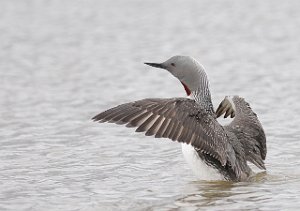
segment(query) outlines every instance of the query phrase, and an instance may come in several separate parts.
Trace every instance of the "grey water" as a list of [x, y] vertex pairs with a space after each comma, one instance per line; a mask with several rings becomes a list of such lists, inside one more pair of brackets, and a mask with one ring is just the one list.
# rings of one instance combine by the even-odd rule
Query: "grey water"
[[[73, 0], [28, 0], [20, 1], [0, 0], [0, 210], [300, 210], [300, 120], [299, 116], [300, 100], [300, 21], [300, 1], [265, 0], [244, 1], [174, 0], [159, 1], [117, 0]], [[176, 54], [193, 56], [203, 64], [210, 80], [213, 102], [216, 107], [226, 95], [239, 95], [244, 97], [258, 115], [266, 132], [268, 151], [266, 162], [267, 171], [259, 173], [253, 181], [236, 183], [197, 181], [182, 157], [180, 144], [165, 139], [161, 140], [137, 134], [131, 129], [111, 124], [100, 124], [91, 121], [91, 117], [104, 110], [122, 103], [150, 97], [182, 97], [186, 95], [180, 83], [165, 71], [144, 66], [143, 62], [161, 62]]]

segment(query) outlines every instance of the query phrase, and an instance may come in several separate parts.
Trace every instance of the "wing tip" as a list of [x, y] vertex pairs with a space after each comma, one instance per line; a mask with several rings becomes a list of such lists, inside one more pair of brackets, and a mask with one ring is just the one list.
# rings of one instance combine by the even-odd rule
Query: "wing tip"
[[224, 114], [225, 112], [224, 118], [227, 118], [229, 115], [231, 118], [235, 117], [235, 107], [234, 103], [230, 98], [226, 96], [219, 105], [215, 113], [216, 113], [217, 118], [218, 118]]
[[100, 120], [99, 118], [98, 120], [98, 115], [95, 116], [90, 119], [95, 122]]
[[108, 121], [107, 118], [106, 120], [104, 115], [103, 117], [103, 113], [99, 113], [101, 114], [98, 114], [90, 119], [95, 122], [103, 123]]

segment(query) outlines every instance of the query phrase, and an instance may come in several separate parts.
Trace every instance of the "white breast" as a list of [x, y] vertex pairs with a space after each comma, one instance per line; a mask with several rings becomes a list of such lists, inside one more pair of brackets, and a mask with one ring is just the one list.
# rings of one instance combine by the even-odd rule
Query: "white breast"
[[212, 167], [207, 165], [199, 156], [194, 147], [189, 144], [182, 143], [182, 152], [184, 156], [185, 159], [192, 170], [199, 180], [224, 180], [224, 176], [221, 174], [220, 174], [218, 170]]

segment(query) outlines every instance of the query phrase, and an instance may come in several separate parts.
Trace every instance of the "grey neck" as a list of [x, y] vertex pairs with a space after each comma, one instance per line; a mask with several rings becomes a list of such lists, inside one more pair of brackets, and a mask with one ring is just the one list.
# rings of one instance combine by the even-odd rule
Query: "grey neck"
[[191, 93], [194, 100], [204, 109], [208, 112], [212, 114], [214, 114], [214, 110], [211, 98], [211, 96], [209, 88], [209, 83], [205, 72], [204, 71], [200, 71], [200, 80], [199, 87], [195, 90], [197, 91], [192, 91], [192, 93]]

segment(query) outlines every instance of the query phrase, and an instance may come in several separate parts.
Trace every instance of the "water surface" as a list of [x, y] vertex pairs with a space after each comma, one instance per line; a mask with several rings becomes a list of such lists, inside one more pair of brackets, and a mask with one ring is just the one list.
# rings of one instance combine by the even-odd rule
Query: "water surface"
[[[235, 1], [213, 2], [206, 0], [170, 1], [104, 0], [100, 1], [92, 0], [83, 1], [41, 0], [8, 1], [2, 0], [0, 4], [0, 154], [0, 210], [240, 210], [297, 210], [300, 205], [300, 149], [299, 142], [300, 72], [300, 43], [299, 34], [300, 24], [299, 1], [258, 1], [239, 2]], [[215, 106], [227, 95], [237, 94], [246, 98], [258, 115], [265, 129], [267, 140], [268, 152], [266, 161], [267, 171], [256, 176], [253, 181], [242, 183], [197, 181], [183, 159], [179, 144], [135, 134], [133, 129], [107, 124], [93, 123], [90, 118], [100, 112], [118, 104], [148, 97], [165, 97], [184, 96], [185, 92], [178, 81], [165, 71], [144, 66], [143, 62], [160, 62], [176, 54], [192, 55], [204, 65], [210, 78], [212, 95]]]

